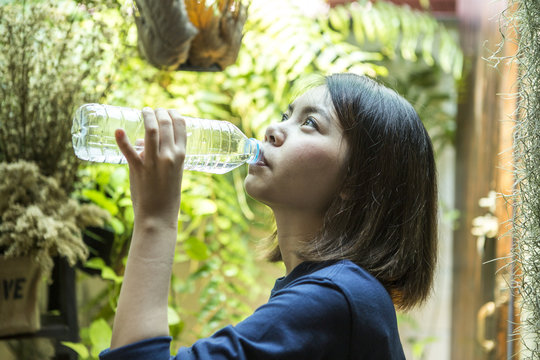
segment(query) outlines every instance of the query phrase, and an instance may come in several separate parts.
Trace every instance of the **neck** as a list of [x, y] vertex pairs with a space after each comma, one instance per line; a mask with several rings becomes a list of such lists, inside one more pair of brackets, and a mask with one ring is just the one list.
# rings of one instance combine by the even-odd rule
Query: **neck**
[[302, 262], [298, 257], [296, 252], [301, 244], [312, 240], [314, 236], [319, 230], [323, 223], [323, 217], [319, 214], [292, 211], [288, 209], [278, 211], [274, 209], [274, 214], [276, 221], [278, 241], [282, 258], [286, 268], [286, 274], [289, 274], [296, 266]]

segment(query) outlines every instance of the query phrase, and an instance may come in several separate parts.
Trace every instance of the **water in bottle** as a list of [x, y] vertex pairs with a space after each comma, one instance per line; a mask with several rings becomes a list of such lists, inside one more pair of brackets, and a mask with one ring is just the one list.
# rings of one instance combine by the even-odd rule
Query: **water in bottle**
[[[138, 139], [144, 139], [145, 130], [141, 111], [136, 109], [109, 105], [93, 104], [85, 104], [77, 110], [73, 121], [72, 132], [72, 139], [75, 155], [81, 159], [96, 162], [121, 164], [127, 161], [116, 144], [114, 133], [116, 129], [122, 128], [137, 151], [143, 151], [143, 146], [137, 145]], [[193, 118], [184, 116], [187, 134], [186, 157], [184, 164], [184, 169], [221, 174], [225, 173], [245, 163], [256, 163], [262, 157], [262, 150], [260, 142], [255, 139], [249, 139], [235, 126], [231, 122]]]

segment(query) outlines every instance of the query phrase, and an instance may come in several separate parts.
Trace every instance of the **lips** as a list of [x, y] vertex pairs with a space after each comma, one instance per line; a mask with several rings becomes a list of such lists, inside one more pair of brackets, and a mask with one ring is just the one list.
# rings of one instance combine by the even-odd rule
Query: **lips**
[[263, 153], [260, 158], [255, 164], [255, 165], [260, 166], [268, 166], [268, 164], [264, 155], [264, 153]]
[[268, 166], [268, 164], [267, 160], [265, 156], [265, 152], [264, 149], [260, 149], [263, 150], [258, 161], [252, 165], [261, 166]]

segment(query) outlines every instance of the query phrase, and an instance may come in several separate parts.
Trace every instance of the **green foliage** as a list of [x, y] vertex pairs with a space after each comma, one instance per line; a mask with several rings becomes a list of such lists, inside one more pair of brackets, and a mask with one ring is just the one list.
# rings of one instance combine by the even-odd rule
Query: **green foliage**
[[110, 257], [104, 259], [107, 263], [111, 262], [111, 266], [115, 272], [120, 274], [123, 269], [123, 258], [127, 255], [133, 224], [134, 215], [130, 195], [128, 168], [123, 166], [113, 166], [107, 165], [95, 164], [91, 166], [82, 167], [78, 173], [79, 181], [73, 194], [81, 201], [89, 201], [103, 209], [109, 213], [110, 217], [107, 225], [114, 234], [114, 240]]
[[405, 61], [414, 62], [421, 60], [430, 66], [440, 67], [444, 72], [452, 74], [456, 79], [460, 78], [463, 64], [463, 57], [455, 39], [449, 31], [428, 13], [419, 12], [406, 7], [400, 7], [388, 2], [382, 1], [371, 2], [366, 0], [362, 0], [339, 7], [334, 11], [330, 13], [328, 25], [329, 29], [334, 30], [333, 37], [338, 40], [356, 43], [364, 49], [368, 49], [389, 58], [400, 58]]
[[89, 327], [82, 330], [81, 333], [82, 342], [90, 345], [90, 349], [81, 343], [76, 343], [64, 341], [62, 344], [70, 348], [76, 352], [80, 360], [97, 359], [102, 350], [109, 347], [112, 334], [112, 330], [109, 324], [102, 318], [98, 318], [91, 323]]
[[372, 3], [366, 0], [355, 2], [339, 8], [330, 14], [327, 31], [338, 40], [345, 41], [359, 47], [374, 52], [380, 56], [374, 61], [385, 69], [379, 80], [399, 93], [412, 103], [429, 131], [437, 150], [453, 142], [455, 131], [455, 122], [457, 95], [454, 83], [461, 78], [463, 63], [463, 55], [458, 45], [456, 35], [439, 23], [428, 14], [401, 7], [382, 1]]
[[[205, 325], [198, 331], [198, 337], [202, 334], [208, 335], [226, 322], [243, 318], [252, 308], [245, 303], [260, 290], [260, 285], [257, 281], [260, 277], [250, 244], [253, 237], [250, 233], [257, 225], [248, 219], [255, 216], [250, 213], [243, 215], [240, 203], [247, 203], [242, 190], [238, 191], [234, 184], [236, 179], [242, 181], [238, 175], [213, 176], [205, 174], [187, 172], [184, 176], [177, 251], [174, 261], [180, 266], [184, 264], [194, 270], [184, 277], [173, 276], [169, 313], [169, 319], [171, 334], [179, 336], [184, 327], [183, 317], [192, 315], [178, 300], [184, 294], [197, 293], [200, 309], [197, 314], [198, 323]], [[96, 269], [107, 283], [106, 297], [101, 293], [97, 295], [91, 312], [108, 319], [112, 316], [119, 290], [133, 223], [133, 211], [129, 197], [129, 188], [126, 167], [105, 165], [94, 165], [82, 169], [80, 173], [81, 182], [76, 194], [99, 205], [110, 213], [115, 234], [115, 244], [108, 266], [102, 258], [92, 258], [84, 264], [87, 268]]]
[[[440, 34], [447, 31], [430, 17], [400, 7], [380, 2], [371, 5], [364, 1], [345, 7], [337, 7], [318, 19], [308, 18], [292, 1], [282, 0], [269, 1], [255, 0], [251, 3], [242, 46], [237, 62], [220, 73], [170, 72], [156, 70], [139, 58], [136, 52], [136, 35], [133, 24], [117, 3], [105, 13], [97, 12], [105, 21], [116, 24], [122, 48], [118, 53], [122, 58], [104, 103], [141, 108], [145, 106], [175, 108], [185, 115], [224, 119], [234, 122], [249, 136], [261, 138], [267, 125], [279, 119], [281, 113], [296, 94], [321, 74], [346, 71], [369, 75], [402, 87], [406, 93], [417, 98], [419, 113], [435, 112], [437, 101], [451, 102], [454, 87], [439, 88], [433, 98], [423, 98], [426, 86], [437, 87], [442, 77], [447, 77], [452, 86], [460, 64], [447, 62], [448, 58], [459, 58], [461, 53], [456, 42]], [[270, 234], [273, 223], [269, 209], [246, 197], [242, 187], [246, 169], [241, 167], [228, 174], [219, 176], [187, 171], [184, 176], [178, 238], [169, 304], [169, 324], [175, 347], [191, 339], [206, 336], [228, 323], [234, 323], [251, 313], [259, 295], [268, 291], [272, 281], [263, 273], [258, 265], [253, 240]], [[125, 167], [93, 164], [81, 169], [76, 195], [79, 199], [97, 204], [110, 213], [112, 219], [109, 225], [114, 231], [114, 245], [110, 259], [91, 259], [86, 265], [99, 271], [106, 284], [105, 288], [83, 305], [83, 312], [90, 315], [83, 323], [93, 324], [98, 318], [110, 320], [113, 315], [133, 224], [133, 211], [131, 207], [127, 172]], [[431, 123], [451, 131], [452, 113], [448, 111], [440, 116], [431, 116]], [[198, 302], [197, 306], [189, 306], [184, 300], [194, 296]], [[88, 336], [81, 336], [91, 350], [96, 346]], [[400, 72], [400, 76], [393, 76], [393, 71]], [[418, 31], [427, 33], [419, 38]]]

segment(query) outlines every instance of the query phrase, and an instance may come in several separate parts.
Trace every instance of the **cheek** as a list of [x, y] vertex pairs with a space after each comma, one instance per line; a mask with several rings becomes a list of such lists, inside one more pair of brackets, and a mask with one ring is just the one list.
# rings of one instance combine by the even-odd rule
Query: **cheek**
[[341, 154], [338, 152], [331, 152], [326, 149], [314, 148], [302, 150], [296, 161], [304, 168], [306, 176], [310, 176], [314, 173], [321, 176], [323, 178], [332, 178], [341, 174], [343, 160]]
[[273, 169], [262, 172], [255, 176], [248, 176], [245, 180], [245, 189], [250, 196], [268, 205], [286, 204], [314, 209], [322, 212], [336, 194], [344, 176], [343, 166], [344, 156], [334, 145], [323, 146], [316, 144], [311, 146], [304, 144], [306, 146], [289, 147], [282, 158], [276, 160], [276, 164]]
[[311, 192], [313, 196], [319, 196], [322, 198], [332, 196], [336, 193], [344, 175], [342, 168], [343, 158], [340, 153], [336, 153], [330, 152], [326, 149], [313, 148], [303, 150], [295, 160], [295, 166], [288, 167], [288, 173], [285, 177], [285, 182], [289, 182], [299, 193]]

